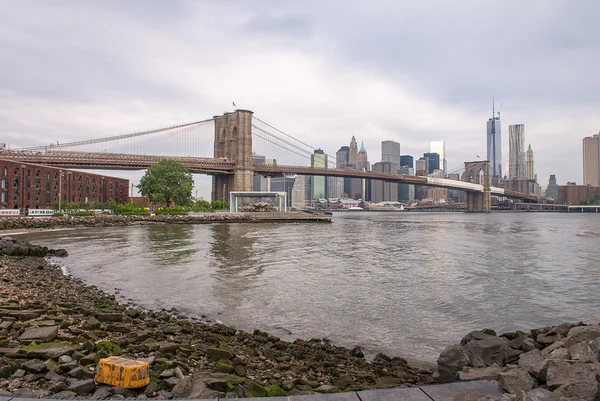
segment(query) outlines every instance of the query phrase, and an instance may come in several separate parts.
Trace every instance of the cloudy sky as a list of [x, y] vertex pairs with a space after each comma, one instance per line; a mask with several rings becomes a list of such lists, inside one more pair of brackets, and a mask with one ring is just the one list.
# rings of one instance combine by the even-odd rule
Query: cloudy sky
[[[423, 155], [430, 140], [446, 140], [449, 169], [486, 152], [486, 122], [492, 113], [492, 95], [502, 110], [503, 159], [508, 159], [508, 124], [525, 123], [526, 143], [533, 147], [540, 184], [547, 185], [549, 174], [556, 174], [559, 182], [582, 181], [581, 138], [600, 131], [600, 28], [600, 4], [597, 0], [463, 1], [303, 1], [71, 0], [0, 0], [0, 141], [13, 146], [43, 144], [114, 135], [204, 119], [231, 109], [231, 102], [254, 111], [259, 118], [332, 154], [354, 135], [365, 144], [371, 163], [380, 160], [380, 141], [390, 139], [400, 142], [402, 154]], [[209, 196], [208, 180], [198, 180], [201, 195]]]

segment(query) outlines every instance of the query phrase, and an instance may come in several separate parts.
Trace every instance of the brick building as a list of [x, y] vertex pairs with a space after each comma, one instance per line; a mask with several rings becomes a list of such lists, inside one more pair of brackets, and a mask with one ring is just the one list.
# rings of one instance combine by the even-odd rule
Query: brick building
[[29, 209], [49, 209], [53, 207], [54, 202], [58, 202], [60, 193], [62, 197], [62, 202], [77, 203], [81, 205], [92, 202], [107, 202], [113, 200], [119, 204], [129, 202], [129, 180], [118, 178], [40, 165], [0, 159], [0, 208]]
[[579, 205], [583, 201], [595, 200], [596, 202], [600, 203], [600, 187], [585, 185], [577, 185], [572, 183], [562, 186], [558, 186], [558, 204]]

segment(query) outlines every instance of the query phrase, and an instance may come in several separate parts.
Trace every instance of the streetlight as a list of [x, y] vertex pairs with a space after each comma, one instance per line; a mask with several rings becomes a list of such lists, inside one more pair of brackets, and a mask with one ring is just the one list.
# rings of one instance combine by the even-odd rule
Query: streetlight
[[58, 205], [59, 213], [62, 209], [61, 210], [62, 195], [62, 183], [63, 171], [61, 170], [59, 170], [59, 198]]

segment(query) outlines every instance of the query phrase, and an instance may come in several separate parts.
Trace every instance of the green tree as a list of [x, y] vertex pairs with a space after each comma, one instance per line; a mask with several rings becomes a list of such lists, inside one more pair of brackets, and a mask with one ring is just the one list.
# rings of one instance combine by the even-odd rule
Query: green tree
[[158, 163], [148, 168], [137, 187], [140, 191], [141, 195], [149, 198], [152, 203], [157, 203], [164, 204], [168, 206], [173, 202], [177, 205], [182, 206], [187, 206], [191, 203], [192, 195], [192, 190], [194, 182], [191, 173], [177, 161], [173, 160], [163, 160]]

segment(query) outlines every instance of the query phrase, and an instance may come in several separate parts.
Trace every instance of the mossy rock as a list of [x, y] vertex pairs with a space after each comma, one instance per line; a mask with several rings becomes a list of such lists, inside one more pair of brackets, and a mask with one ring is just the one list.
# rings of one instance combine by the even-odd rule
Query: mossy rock
[[235, 386], [236, 385], [243, 384], [246, 382], [246, 378], [233, 375], [228, 375], [223, 378], [229, 383], [230, 383]]
[[113, 342], [109, 341], [100, 341], [96, 346], [96, 350], [99, 351], [104, 351], [109, 355], [117, 355], [121, 354], [122, 350], [120, 346], [117, 344]]
[[227, 373], [233, 373], [235, 369], [233, 365], [232, 365], [230, 361], [221, 361], [216, 364], [214, 369], [218, 372]]
[[264, 387], [261, 385], [257, 383], [253, 383], [248, 391], [248, 395], [251, 397], [267, 397], [268, 395], [268, 390]]
[[48, 343], [43, 343], [32, 345], [25, 346], [21, 348], [21, 352], [33, 351], [45, 349], [62, 347], [67, 346], [73, 346], [69, 343], [65, 342], [46, 342]]
[[267, 391], [268, 397], [285, 396], [288, 394], [278, 385], [271, 385], [268, 389]]

